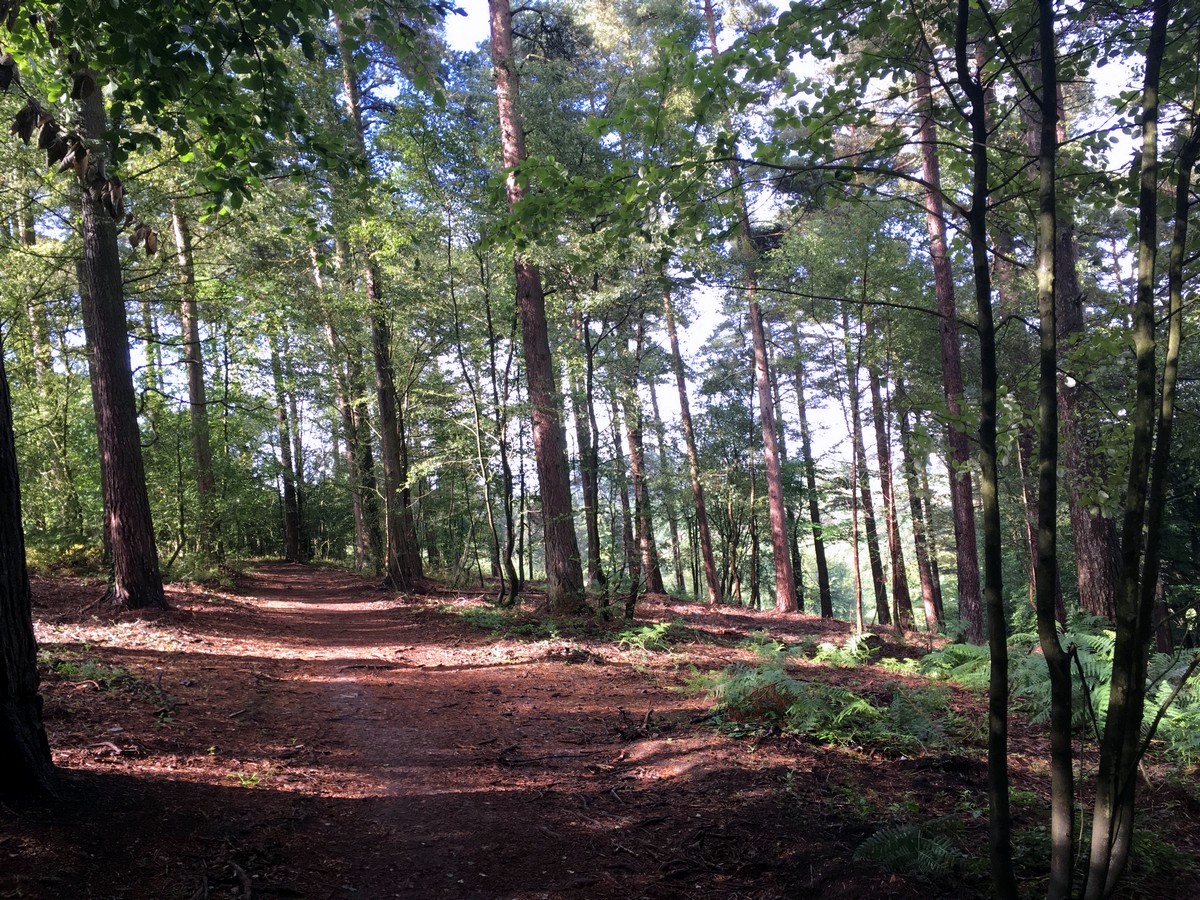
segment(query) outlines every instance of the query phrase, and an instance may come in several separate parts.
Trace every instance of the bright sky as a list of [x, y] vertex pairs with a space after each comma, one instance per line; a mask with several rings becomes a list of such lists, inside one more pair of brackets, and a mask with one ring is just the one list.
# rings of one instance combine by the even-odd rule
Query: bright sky
[[488, 38], [489, 24], [487, 0], [457, 0], [457, 6], [467, 14], [467, 16], [451, 15], [446, 18], [446, 32], [447, 42], [452, 49], [460, 51], [467, 51], [475, 49], [477, 45]]

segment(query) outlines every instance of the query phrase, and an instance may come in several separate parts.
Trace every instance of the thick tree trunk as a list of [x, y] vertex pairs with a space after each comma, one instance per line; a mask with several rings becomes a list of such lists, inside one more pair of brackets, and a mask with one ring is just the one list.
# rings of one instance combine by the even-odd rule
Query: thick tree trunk
[[176, 240], [181, 292], [180, 316], [183, 341], [183, 360], [187, 371], [189, 406], [192, 437], [192, 453], [199, 507], [197, 542], [202, 554], [208, 556], [218, 555], [221, 544], [215, 478], [213, 470], [205, 380], [190, 229], [177, 204], [172, 202], [172, 222]]
[[686, 380], [686, 374], [680, 350], [672, 303], [669, 290], [663, 289], [664, 315], [671, 355], [671, 361], [676, 380], [680, 403], [681, 425], [684, 435], [695, 508], [698, 538], [705, 575], [708, 603], [714, 605], [721, 602], [720, 582], [713, 553], [711, 534], [701, 479]]
[[817, 572], [820, 615], [825, 618], [833, 618], [832, 595], [820, 511], [820, 499], [817, 492], [815, 463], [812, 451], [811, 437], [806, 406], [803, 361], [798, 329], [793, 323], [792, 334], [794, 349], [794, 365], [793, 374], [796, 393], [801, 442], [801, 449]]
[[[82, 193], [83, 271], [87, 288], [83, 297], [91, 325], [91, 374], [96, 413], [99, 449], [105, 496], [106, 532], [111, 542], [113, 578], [108, 597], [116, 606], [166, 608], [147, 489], [130, 358], [122, 275], [115, 224], [100, 199], [85, 188]], [[103, 175], [99, 153], [105, 130], [105, 114], [101, 91], [94, 91], [81, 103], [81, 132], [95, 142], [87, 178], [98, 179]]]
[[285, 559], [289, 562], [301, 562], [300, 518], [297, 498], [291, 429], [287, 407], [282, 364], [276, 340], [273, 336], [270, 341], [271, 367], [276, 403], [277, 432], [280, 451], [281, 469], [283, 484], [283, 519]]
[[[764, 465], [767, 485], [769, 516], [775, 579], [775, 610], [781, 612], [797, 612], [799, 607], [789, 545], [787, 521], [782, 484], [782, 470], [778, 445], [766, 344], [765, 329], [760, 308], [755, 295], [755, 281], [752, 264], [747, 267], [747, 288], [750, 299], [749, 319], [754, 350], [755, 371], [764, 453]], [[749, 232], [749, 222], [745, 214], [745, 205], [742, 199], [740, 212], [743, 224], [743, 253], [752, 253]]]
[[[532, 411], [534, 446], [541, 494], [547, 581], [547, 607], [552, 614], [568, 614], [584, 611], [584, 581], [573, 516], [565, 439], [552, 362], [545, 305], [540, 273], [531, 263], [515, 255], [516, 303], [520, 316], [529, 398]], [[513, 171], [525, 158], [525, 137], [520, 115], [518, 77], [512, 43], [511, 9], [509, 0], [489, 0], [492, 57], [494, 66], [503, 164], [508, 173], [505, 190], [510, 211], [523, 199], [524, 190]]]
[[970, 454], [966, 432], [955, 423], [961, 421], [963, 386], [954, 281], [950, 263], [937, 146], [937, 136], [932, 111], [932, 93], [928, 75], [918, 67], [916, 78], [918, 100], [923, 110], [920, 133], [924, 181], [927, 185], [924, 198], [932, 264], [940, 321], [941, 357], [945, 400], [950, 420], [947, 430], [952, 466], [950, 476], [952, 509], [954, 518], [960, 618], [969, 641], [979, 644], [983, 639], [983, 619], [971, 481], [967, 466]]
[[30, 587], [27, 576], [16, 450], [14, 441], [11, 401], [4, 364], [3, 340], [0, 335], [0, 799], [53, 793], [55, 786], [54, 768], [42, 719], [42, 699], [38, 691], [37, 650], [32, 624]]

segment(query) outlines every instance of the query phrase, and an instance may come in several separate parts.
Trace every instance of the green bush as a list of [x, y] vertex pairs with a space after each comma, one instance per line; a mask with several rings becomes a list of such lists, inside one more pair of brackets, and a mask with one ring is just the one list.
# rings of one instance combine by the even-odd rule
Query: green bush
[[868, 745], [884, 751], [904, 753], [931, 746], [945, 746], [952, 742], [951, 736], [958, 719], [948, 712], [948, 693], [943, 690], [905, 690], [893, 685], [890, 700], [879, 703], [845, 688], [795, 679], [786, 669], [787, 654], [762, 651], [757, 665], [738, 664], [692, 680], [691, 689], [707, 694], [720, 720], [727, 722], [772, 725], [785, 732], [827, 743], [847, 745]]

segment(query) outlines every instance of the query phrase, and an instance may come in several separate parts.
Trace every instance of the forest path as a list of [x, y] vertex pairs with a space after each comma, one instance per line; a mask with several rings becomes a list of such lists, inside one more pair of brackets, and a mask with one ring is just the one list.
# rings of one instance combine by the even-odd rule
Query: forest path
[[[750, 630], [782, 621], [649, 599], [641, 620], [687, 620], [697, 639], [664, 653], [619, 646], [617, 624], [547, 626], [526, 618], [489, 631], [499, 617], [479, 595], [431, 588], [429, 593], [395, 596], [346, 571], [262, 563], [227, 593], [172, 588], [173, 610], [100, 621], [85, 613], [90, 590], [49, 581], [35, 585], [39, 639], [53, 665], [97, 666], [90, 680], [46, 679], [48, 730], [66, 781], [62, 809], [28, 814], [15, 827], [0, 815], [0, 852], [13, 834], [51, 866], [0, 876], [0, 895], [114, 898], [310, 897], [314, 898], [859, 897], [865, 881], [844, 862], [875, 825], [852, 814], [856, 784], [881, 775], [880, 762], [789, 742], [731, 741], [700, 721], [707, 709], [702, 699], [681, 689], [694, 672], [752, 657], [739, 643]], [[870, 873], [876, 897], [932, 895]], [[815, 632], [844, 626], [795, 619], [785, 627]]]

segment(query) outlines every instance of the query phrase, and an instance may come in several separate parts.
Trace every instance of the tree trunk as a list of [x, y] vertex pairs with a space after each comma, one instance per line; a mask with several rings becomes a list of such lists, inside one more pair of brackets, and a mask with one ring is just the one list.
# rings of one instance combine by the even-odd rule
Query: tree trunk
[[[625, 570], [629, 572], [630, 584], [624, 607], [628, 612], [627, 618], [631, 618], [641, 586], [641, 556], [636, 539], [627, 485], [625, 461], [621, 448], [621, 419], [615, 392], [611, 399], [611, 419], [614, 450], [614, 480], [620, 503], [622, 522], [622, 544]], [[622, 580], [617, 579], [614, 591]]]
[[954, 519], [960, 617], [969, 641], [979, 644], [983, 639], [983, 622], [971, 481], [967, 470], [970, 454], [966, 433], [957, 423], [961, 421], [963, 388], [958, 326], [953, 277], [950, 263], [937, 146], [937, 136], [932, 111], [932, 94], [928, 74], [918, 67], [916, 78], [918, 101], [923, 109], [920, 131], [923, 177], [926, 185], [924, 200], [938, 307], [944, 394], [950, 421], [946, 431], [953, 465], [950, 472], [951, 502]]
[[[751, 226], [740, 167], [735, 161], [728, 166], [738, 228], [738, 251], [745, 269], [746, 289], [763, 444], [775, 578], [775, 610], [782, 612], [796, 612], [798, 605], [790, 553], [778, 447], [763, 319], [757, 296], [757, 272], [758, 254], [753, 245]], [[718, 53], [715, 20], [710, 0], [704, 0], [704, 13], [708, 29], [710, 53], [715, 57]]]
[[873, 365], [867, 366], [876, 441], [877, 456], [879, 464], [884, 516], [887, 529], [892, 587], [893, 620], [900, 629], [911, 629], [913, 625], [913, 611], [900, 535], [894, 492], [890, 442], [890, 430], [885, 414], [879, 369]]
[[857, 485], [865, 528], [876, 608], [876, 621], [882, 625], [892, 624], [887, 600], [886, 585], [879, 543], [862, 428], [858, 379], [859, 355], [853, 348], [848, 313], [843, 304], [842, 317], [844, 337], [853, 449], [856, 463]]
[[938, 633], [940, 626], [940, 617], [935, 600], [934, 577], [930, 562], [926, 523], [921, 501], [921, 490], [914, 459], [912, 433], [909, 420], [908, 403], [904, 388], [904, 382], [901, 378], [897, 384], [899, 416], [901, 466], [909, 498], [910, 510], [926, 626], [930, 633]]
[[644, 340], [644, 317], [639, 317], [633, 368], [622, 403], [630, 455], [630, 467], [634, 492], [637, 538], [642, 557], [642, 569], [645, 574], [647, 593], [665, 594], [654, 530], [645, 460], [643, 433], [643, 420], [639, 390]]
[[[349, 375], [349, 355], [338, 333], [330, 306], [324, 294], [325, 284], [315, 249], [312, 247], [313, 278], [318, 290], [320, 308], [330, 363], [335, 379], [336, 397], [343, 435], [344, 455], [350, 488], [355, 530], [355, 569], [360, 572], [369, 570], [376, 564], [377, 558], [373, 556], [365, 504], [365, 493], [361, 469], [360, 434], [354, 411], [354, 393]], [[365, 440], [370, 441], [369, 431]]]
[[700, 472], [686, 381], [686, 374], [680, 350], [672, 303], [669, 290], [663, 289], [664, 316], [670, 348], [672, 367], [675, 375], [680, 403], [681, 424], [684, 436], [696, 513], [697, 533], [705, 574], [708, 604], [713, 605], [721, 602], [720, 582], [713, 553], [711, 535]]
[[665, 444], [665, 428], [660, 412], [654, 378], [647, 379], [651, 403], [651, 408], [659, 461], [660, 481], [662, 488], [664, 509], [668, 520], [675, 582], [677, 593], [682, 594], [686, 593], [678, 517], [674, 492], [674, 479]]
[[221, 543], [215, 479], [213, 470], [202, 350], [196, 294], [194, 266], [190, 230], [176, 202], [172, 202], [172, 223], [176, 240], [181, 292], [180, 318], [183, 341], [183, 359], [187, 371], [189, 407], [192, 437], [192, 453], [199, 507], [197, 542], [202, 555], [211, 557], [219, 554]]
[[[403, 493], [405, 476], [402, 469], [397, 399], [391, 358], [390, 327], [380, 306], [372, 301], [371, 333], [379, 417], [380, 447], [383, 466], [384, 485], [385, 559], [384, 586], [399, 591], [410, 591], [419, 572], [412, 565], [413, 548], [408, 546], [409, 531], [404, 522]], [[373, 285], [368, 283], [368, 295], [375, 301]]]
[[[113, 604], [131, 608], [166, 607], [145, 476], [129, 350], [122, 275], [115, 224], [100, 199], [85, 187], [82, 194], [83, 271], [87, 287], [84, 298], [92, 328], [91, 374], [96, 411], [98, 439], [105, 496], [106, 532], [111, 542], [113, 577], [108, 596]], [[101, 92], [95, 90], [82, 102], [80, 124], [96, 155], [89, 165], [88, 180], [99, 180], [103, 175], [103, 161], [98, 157], [105, 130], [105, 114]]]
[[1008, 672], [1007, 627], [1002, 588], [1002, 562], [1003, 538], [1000, 513], [997, 450], [998, 394], [999, 389], [987, 225], [989, 197], [988, 172], [988, 148], [989, 132], [984, 90], [978, 73], [972, 73], [968, 54], [969, 0], [959, 0], [956, 25], [955, 54], [958, 83], [971, 104], [967, 120], [971, 131], [971, 203], [967, 216], [972, 258], [981, 366], [980, 391], [980, 483], [984, 544], [984, 580], [990, 656], [988, 750], [989, 842], [993, 892], [999, 897], [1016, 899], [1017, 888], [1012, 866], [1008, 757]]
[[289, 562], [301, 562], [300, 518], [297, 498], [291, 429], [287, 407], [282, 365], [276, 339], [272, 337], [270, 343], [271, 367], [275, 393], [277, 426], [283, 484], [283, 518], [285, 559]]
[[[796, 612], [804, 613], [805, 607], [803, 573], [799, 544], [799, 534], [794, 506], [786, 505], [786, 519], [789, 553], [793, 575], [797, 605]], [[776, 355], [771, 371], [771, 387], [775, 420], [778, 424], [779, 454], [781, 465], [785, 465], [788, 460], [786, 437], [786, 427], [783, 412], [780, 384], [781, 359]]]
[[292, 454], [295, 480], [297, 517], [299, 532], [299, 562], [308, 562], [311, 558], [311, 541], [307, 511], [307, 491], [305, 481], [305, 456], [293, 356], [288, 333], [286, 328], [282, 335], [282, 359], [284, 378], [284, 389], [287, 403], [293, 449]]
[[796, 393], [801, 442], [801, 450], [808, 498], [809, 516], [813, 539], [818, 583], [820, 614], [823, 618], [833, 618], [832, 597], [820, 510], [820, 499], [817, 492], [815, 463], [813, 457], [805, 394], [803, 359], [798, 330], [793, 322], [792, 335], [795, 356], [793, 374]]
[[[515, 254], [516, 303], [520, 316], [530, 405], [532, 409], [534, 447], [542, 502], [548, 610], [554, 614], [570, 614], [585, 610], [583, 573], [574, 525], [565, 441], [550, 349], [547, 318], [540, 274], [535, 266]], [[492, 57], [494, 66], [503, 165], [507, 171], [506, 194], [510, 212], [523, 199], [524, 191], [514, 170], [525, 158], [525, 137], [520, 115], [518, 78], [512, 43], [511, 10], [509, 0], [489, 0]]]
[[3, 341], [0, 335], [0, 799], [54, 793], [55, 775], [42, 718], [42, 699], [38, 691], [37, 650], [32, 624], [30, 589], [26, 567], [16, 449], [14, 441], [11, 401], [5, 369]]
[[[520, 578], [513, 561], [516, 535], [514, 525], [514, 482], [509, 455], [508, 421], [509, 413], [508, 401], [511, 382], [510, 377], [514, 352], [513, 341], [516, 325], [515, 317], [512, 324], [513, 332], [510, 336], [510, 346], [503, 371], [503, 386], [501, 387], [500, 370], [496, 358], [497, 335], [493, 318], [490, 289], [485, 287], [484, 295], [485, 307], [485, 321], [487, 327], [493, 403], [495, 413], [497, 446], [501, 464], [502, 501], [505, 525], [505, 541], [501, 556], [501, 560], [508, 580], [508, 595], [503, 602], [509, 606], [517, 604], [520, 588]], [[591, 405], [590, 382], [589, 384], [589, 409]]]
[[579, 454], [579, 463], [587, 541], [587, 580], [590, 589], [604, 591], [606, 578], [602, 569], [598, 512], [599, 493], [598, 454], [592, 428], [594, 399], [592, 394], [593, 382], [594, 352], [588, 318], [584, 315], [576, 323], [576, 330], [584, 354], [585, 376], [582, 388], [574, 371], [570, 371], [571, 393]]
[[1183, 280], [1192, 169], [1196, 158], [1196, 117], [1194, 111], [1177, 174], [1175, 220], [1168, 275], [1169, 331], [1157, 420], [1155, 406], [1157, 382], [1154, 296], [1158, 242], [1159, 157], [1158, 134], [1160, 77], [1167, 39], [1171, 0], [1154, 0], [1151, 27], [1145, 57], [1139, 185], [1137, 297], [1133, 314], [1133, 338], [1136, 362], [1135, 398], [1132, 413], [1133, 433], [1122, 530], [1120, 576], [1116, 607], [1116, 635], [1108, 712], [1101, 744], [1085, 900], [1097, 900], [1113, 895], [1132, 848], [1138, 766], [1152, 733], [1143, 740], [1147, 664], [1166, 497], [1183, 316]]

